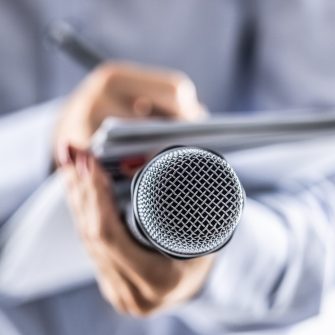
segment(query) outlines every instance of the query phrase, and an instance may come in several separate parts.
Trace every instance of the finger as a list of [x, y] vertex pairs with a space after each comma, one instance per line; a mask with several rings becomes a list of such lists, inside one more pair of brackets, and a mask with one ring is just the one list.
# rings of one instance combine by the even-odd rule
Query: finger
[[[111, 241], [111, 227], [118, 224], [119, 220], [115, 209], [111, 214], [107, 210], [113, 206], [113, 202], [106, 202], [109, 198], [109, 184], [106, 176], [97, 163], [88, 153], [68, 146], [66, 154], [68, 158], [66, 160], [67, 164], [62, 167], [63, 173], [65, 177], [68, 191], [68, 198], [72, 208], [76, 215], [79, 230], [83, 232], [84, 240], [89, 252], [95, 260], [102, 289], [105, 295], [115, 306], [120, 311], [127, 312], [127, 307], [136, 314], [149, 311], [153, 308], [153, 299], [147, 300], [141, 293], [143, 290], [143, 280], [139, 281], [133, 271], [129, 271], [129, 266], [118, 266], [116, 271], [114, 252], [112, 247], [114, 239], [120, 236], [119, 232], [114, 230], [114, 237]], [[90, 170], [92, 173], [92, 178], [88, 178]], [[118, 287], [117, 292], [112, 287]], [[130, 246], [124, 245], [125, 249]], [[141, 292], [138, 287], [142, 288]]]
[[129, 299], [125, 300], [126, 301], [127, 309], [129, 314], [135, 316], [145, 316], [155, 311], [161, 310], [166, 305], [159, 299], [152, 299], [145, 296], [141, 287], [132, 281], [128, 274], [124, 272], [120, 267], [119, 272], [120, 276], [127, 285], [129, 295]]
[[[65, 179], [68, 192], [67, 195], [72, 208], [76, 214], [79, 230], [87, 229], [89, 226], [90, 216], [87, 210], [87, 187], [85, 187], [85, 179], [88, 169], [88, 154], [69, 145], [64, 148], [60, 148], [59, 159], [61, 163], [63, 175]], [[128, 313], [124, 299], [129, 299], [129, 290], [125, 284], [125, 282], [114, 268], [113, 264], [106, 253], [100, 251], [101, 248], [87, 248], [90, 253], [96, 260], [95, 265], [97, 269], [97, 277], [100, 289], [109, 302], [112, 303], [116, 310], [122, 313]]]
[[[104, 255], [108, 255], [123, 271], [134, 285], [141, 288], [143, 295], [152, 301], [158, 298], [157, 292], [168, 292], [170, 289], [178, 284], [179, 276], [179, 268], [175, 266], [172, 260], [157, 253], [145, 249], [137, 243], [130, 236], [120, 218], [116, 203], [110, 191], [110, 183], [108, 177], [99, 164], [92, 156], [88, 155], [88, 164], [84, 173], [88, 173], [82, 178], [78, 178], [77, 181], [80, 185], [76, 186], [72, 196], [73, 205], [76, 209], [80, 232], [87, 248], [98, 264], [101, 263], [101, 259], [104, 259]], [[79, 172], [76, 176], [80, 176]]]
[[133, 240], [120, 218], [119, 212], [114, 198], [111, 192], [110, 182], [106, 174], [98, 163], [92, 156], [88, 156], [88, 175], [83, 178], [76, 177], [76, 186], [72, 196], [74, 205], [77, 209], [77, 215], [81, 217], [79, 228], [87, 246], [91, 250], [104, 248], [104, 252], [108, 253], [115, 259], [117, 263], [141, 282], [145, 281], [149, 274], [151, 278], [156, 278], [155, 281], [159, 282], [166, 274], [150, 267], [155, 262], [159, 262], [162, 266], [170, 264], [171, 260], [157, 253], [145, 249]]
[[[117, 311], [121, 313], [129, 313], [126, 302], [125, 302], [129, 297], [128, 289], [125, 282], [114, 268], [114, 266], [109, 259], [108, 262], [108, 268], [106, 268], [105, 262], [102, 266], [102, 262], [96, 262], [97, 271], [96, 275], [99, 288], [102, 294], [107, 300], [108, 302], [112, 304]], [[97, 258], [101, 261], [101, 256]]]
[[[91, 78], [92, 83], [88, 86], [91, 90], [90, 95], [94, 89], [99, 95], [101, 101], [102, 91], [105, 92], [106, 111], [110, 113], [110, 104], [112, 100], [115, 105], [115, 98], [119, 98], [128, 99], [128, 103], [132, 108], [127, 110], [122, 102], [112, 114], [123, 112], [123, 116], [141, 117], [150, 115], [191, 121], [196, 120], [204, 115], [202, 106], [198, 103], [196, 91], [195, 87], [191, 80], [184, 74], [178, 71], [162, 70], [131, 64], [120, 64], [105, 64], [99, 68]], [[98, 84], [92, 85], [93, 82], [98, 82]], [[96, 87], [100, 87], [99, 91]], [[137, 100], [140, 99], [140, 104]]]
[[[104, 262], [97, 263], [98, 273], [97, 277], [100, 289], [105, 297], [115, 306], [118, 311], [135, 316], [143, 316], [164, 306], [160, 302], [148, 299], [144, 296], [138, 286], [132, 282], [127, 274], [113, 262], [110, 259], [109, 262], [104, 261]], [[99, 256], [100, 261], [104, 258]]]
[[135, 98], [133, 104], [132, 109], [135, 115], [141, 117], [148, 117], [152, 112], [154, 107], [152, 102], [149, 98], [145, 97], [137, 97], [139, 98]]
[[145, 97], [155, 108], [151, 110], [158, 116], [163, 116], [176, 118], [187, 119], [195, 113], [194, 108], [197, 101], [197, 97], [195, 87], [188, 77], [182, 73], [174, 71], [162, 70], [140, 67], [130, 64], [128, 64], [120, 67], [120, 71], [116, 72], [111, 83], [112, 88], [120, 93], [126, 92], [131, 96], [138, 97], [136, 96]]
[[99, 249], [95, 248], [93, 252], [95, 255], [97, 271], [97, 279], [100, 290], [107, 300], [120, 312], [129, 314], [134, 316], [141, 315], [150, 311], [157, 306], [155, 303], [149, 301], [142, 296], [136, 285], [135, 285], [130, 281], [128, 276], [112, 261], [105, 252], [101, 248], [99, 253]]
[[85, 171], [87, 168], [87, 162], [88, 154], [85, 150], [80, 150], [72, 146], [68, 145], [59, 150], [61, 151], [59, 158], [57, 158], [60, 163], [60, 168], [66, 187], [66, 196], [71, 209], [74, 214], [75, 223], [78, 225], [84, 225], [88, 218], [87, 211], [87, 194], [84, 182], [85, 178]]

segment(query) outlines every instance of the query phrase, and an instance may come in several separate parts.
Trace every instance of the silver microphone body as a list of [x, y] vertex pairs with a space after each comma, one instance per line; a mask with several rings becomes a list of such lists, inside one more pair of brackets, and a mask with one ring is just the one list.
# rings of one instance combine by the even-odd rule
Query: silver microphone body
[[131, 188], [131, 207], [128, 212], [126, 222], [131, 233], [141, 244], [155, 249], [164, 254], [177, 258], [186, 259], [202, 256], [219, 250], [230, 241], [242, 215], [245, 199], [245, 194], [242, 186], [235, 172], [222, 156], [212, 151], [195, 147], [185, 147], [181, 146], [167, 149], [157, 155], [143, 168], [134, 176]]

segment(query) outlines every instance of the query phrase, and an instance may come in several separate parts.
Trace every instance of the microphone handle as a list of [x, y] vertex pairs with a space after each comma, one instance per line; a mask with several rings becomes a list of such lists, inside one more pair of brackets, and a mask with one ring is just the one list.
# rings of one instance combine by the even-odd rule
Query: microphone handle
[[125, 220], [128, 230], [134, 239], [142, 245], [151, 249], [153, 249], [153, 247], [151, 244], [141, 231], [136, 223], [133, 211], [132, 202], [131, 202], [126, 205], [126, 207], [124, 212], [125, 214]]

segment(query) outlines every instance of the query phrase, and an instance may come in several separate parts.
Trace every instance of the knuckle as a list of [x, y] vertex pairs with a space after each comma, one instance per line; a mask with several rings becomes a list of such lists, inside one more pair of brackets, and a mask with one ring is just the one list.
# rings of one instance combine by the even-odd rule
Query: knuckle
[[171, 266], [168, 270], [164, 269], [164, 271], [160, 270], [152, 271], [147, 281], [147, 288], [143, 289], [143, 293], [151, 303], [155, 304], [159, 304], [163, 302], [166, 298], [168, 296], [179, 286], [182, 279], [182, 275], [178, 268]]

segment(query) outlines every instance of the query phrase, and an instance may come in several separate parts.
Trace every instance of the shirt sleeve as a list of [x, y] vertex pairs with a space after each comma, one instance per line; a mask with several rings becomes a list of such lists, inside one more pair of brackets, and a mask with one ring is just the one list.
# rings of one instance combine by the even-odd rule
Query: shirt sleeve
[[21, 111], [0, 118], [0, 155], [1, 159], [0, 176], [0, 226], [15, 210], [37, 187], [47, 176], [51, 160], [51, 138], [58, 110], [61, 100], [57, 100]]
[[244, 330], [289, 325], [317, 314], [321, 306], [324, 295], [334, 286], [335, 242], [335, 157], [331, 158], [322, 170], [317, 160], [313, 170], [313, 160], [310, 160], [310, 166], [278, 181], [275, 188], [248, 196], [243, 217], [233, 239], [217, 256], [216, 261], [205, 286], [198, 296], [180, 309], [184, 318], [192, 318], [188, 323], [207, 332], [225, 329]]

